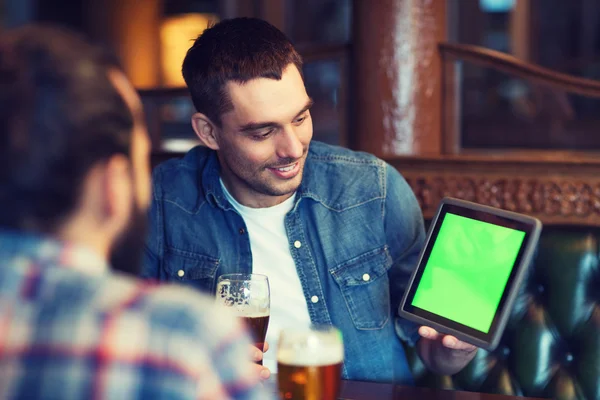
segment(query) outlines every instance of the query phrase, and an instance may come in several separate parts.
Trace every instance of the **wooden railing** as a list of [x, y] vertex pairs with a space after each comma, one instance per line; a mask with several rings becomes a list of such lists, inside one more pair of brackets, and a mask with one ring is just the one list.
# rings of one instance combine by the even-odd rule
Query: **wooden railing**
[[[465, 150], [460, 144], [462, 131], [461, 123], [460, 94], [461, 78], [456, 67], [457, 61], [505, 73], [511, 77], [526, 82], [528, 86], [537, 91], [545, 91], [552, 94], [556, 100], [568, 104], [567, 95], [576, 95], [592, 98], [600, 98], [600, 81], [582, 78], [562, 73], [523, 61], [511, 55], [485, 48], [476, 46], [451, 43], [439, 43], [438, 48], [444, 66], [441, 78], [442, 84], [442, 141], [444, 154], [477, 154], [482, 152]], [[542, 159], [552, 161], [562, 161], [566, 159], [596, 161], [600, 156], [600, 150], [586, 147], [582, 150], [557, 149], [550, 151], [526, 146], [522, 148], [512, 148], [508, 150], [488, 148], [485, 155], [491, 158], [514, 159], [521, 160], [530, 158], [536, 161]]]
[[569, 75], [546, 68], [525, 62], [511, 55], [482, 47], [469, 45], [450, 43], [440, 43], [438, 47], [441, 54], [444, 59], [453, 59], [467, 62], [501, 71], [520, 78], [530, 82], [540, 84], [568, 92], [590, 97], [600, 97], [600, 81], [582, 78]]

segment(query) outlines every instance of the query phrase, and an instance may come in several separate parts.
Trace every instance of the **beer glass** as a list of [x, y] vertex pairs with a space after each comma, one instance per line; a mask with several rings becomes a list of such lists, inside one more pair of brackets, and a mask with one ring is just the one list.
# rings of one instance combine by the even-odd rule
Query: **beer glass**
[[[270, 293], [269, 282], [267, 276], [258, 274], [226, 274], [220, 276], [217, 283], [216, 296], [217, 304], [230, 308], [235, 314], [242, 319], [252, 336], [255, 346], [263, 352], [270, 315]], [[262, 360], [257, 363], [262, 365]]]
[[343, 342], [341, 333], [337, 328], [330, 326], [313, 326], [309, 328], [297, 329], [292, 328], [284, 330], [280, 333], [277, 355], [278, 368], [277, 377], [280, 398], [286, 400], [336, 400], [339, 393], [341, 378], [341, 372], [344, 355]]

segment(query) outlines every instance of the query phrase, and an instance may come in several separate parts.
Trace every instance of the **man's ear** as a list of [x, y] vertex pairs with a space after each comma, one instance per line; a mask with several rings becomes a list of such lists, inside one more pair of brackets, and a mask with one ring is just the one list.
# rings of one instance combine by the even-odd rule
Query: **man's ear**
[[131, 209], [134, 193], [131, 164], [126, 156], [119, 154], [111, 157], [106, 163], [104, 169], [103, 181], [104, 203], [104, 213], [107, 220], [111, 222], [115, 229], [119, 230], [126, 226], [131, 216]]
[[219, 146], [216, 137], [216, 128], [207, 116], [201, 113], [196, 113], [192, 115], [191, 121], [193, 129], [200, 140], [205, 146], [213, 150], [219, 150]]

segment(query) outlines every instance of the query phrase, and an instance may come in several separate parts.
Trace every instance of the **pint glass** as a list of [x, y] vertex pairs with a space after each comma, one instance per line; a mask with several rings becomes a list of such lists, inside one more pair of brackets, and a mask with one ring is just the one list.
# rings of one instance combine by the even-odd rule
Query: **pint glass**
[[313, 326], [309, 328], [283, 330], [280, 335], [277, 354], [278, 368], [277, 376], [280, 398], [284, 400], [336, 400], [339, 393], [341, 377], [341, 371], [344, 355], [342, 335], [338, 329], [330, 326], [325, 327]]
[[228, 274], [219, 276], [217, 284], [216, 295], [217, 304], [223, 306], [230, 308], [236, 315], [242, 319], [250, 332], [256, 347], [263, 351], [270, 315], [270, 293], [269, 282], [267, 276], [258, 274]]

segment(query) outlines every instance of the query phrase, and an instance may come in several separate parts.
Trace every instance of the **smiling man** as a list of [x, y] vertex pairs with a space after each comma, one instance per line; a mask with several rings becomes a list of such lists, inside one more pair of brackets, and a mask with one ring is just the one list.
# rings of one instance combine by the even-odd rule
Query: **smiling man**
[[[313, 102], [307, 95], [301, 75], [297, 66], [292, 63], [281, 71], [281, 78], [257, 77], [243, 83], [231, 80], [224, 85], [233, 109], [214, 121], [208, 115], [200, 113], [195, 114], [192, 121], [195, 131], [205, 145], [216, 152], [221, 168], [221, 179], [232, 197], [242, 204], [252, 208], [263, 208], [275, 206], [285, 201], [296, 191], [302, 180], [303, 172], [312, 135], [312, 127], [309, 110]], [[194, 54], [192, 49], [190, 57]]]
[[[150, 234], [147, 242], [143, 276], [162, 280], [183, 282], [210, 293], [214, 292], [216, 280], [220, 274], [254, 272], [268, 275], [271, 286], [271, 319], [266, 340], [275, 348], [279, 331], [285, 327], [303, 327], [312, 323], [336, 325], [343, 331], [345, 348], [344, 377], [348, 379], [412, 383], [412, 378], [399, 337], [417, 346], [425, 365], [441, 373], [454, 373], [467, 364], [476, 352], [474, 347], [425, 327], [421, 329], [397, 317], [398, 305], [425, 238], [422, 215], [411, 189], [397, 171], [374, 156], [312, 141], [311, 100], [306, 91], [302, 75], [302, 59], [284, 34], [266, 22], [256, 19], [241, 18], [224, 21], [205, 31], [189, 50], [183, 64], [183, 73], [197, 112], [192, 119], [192, 127], [203, 144], [193, 149], [182, 159], [170, 160], [155, 169], [154, 191], [150, 214]], [[263, 378], [276, 368], [275, 350], [264, 354]]]

